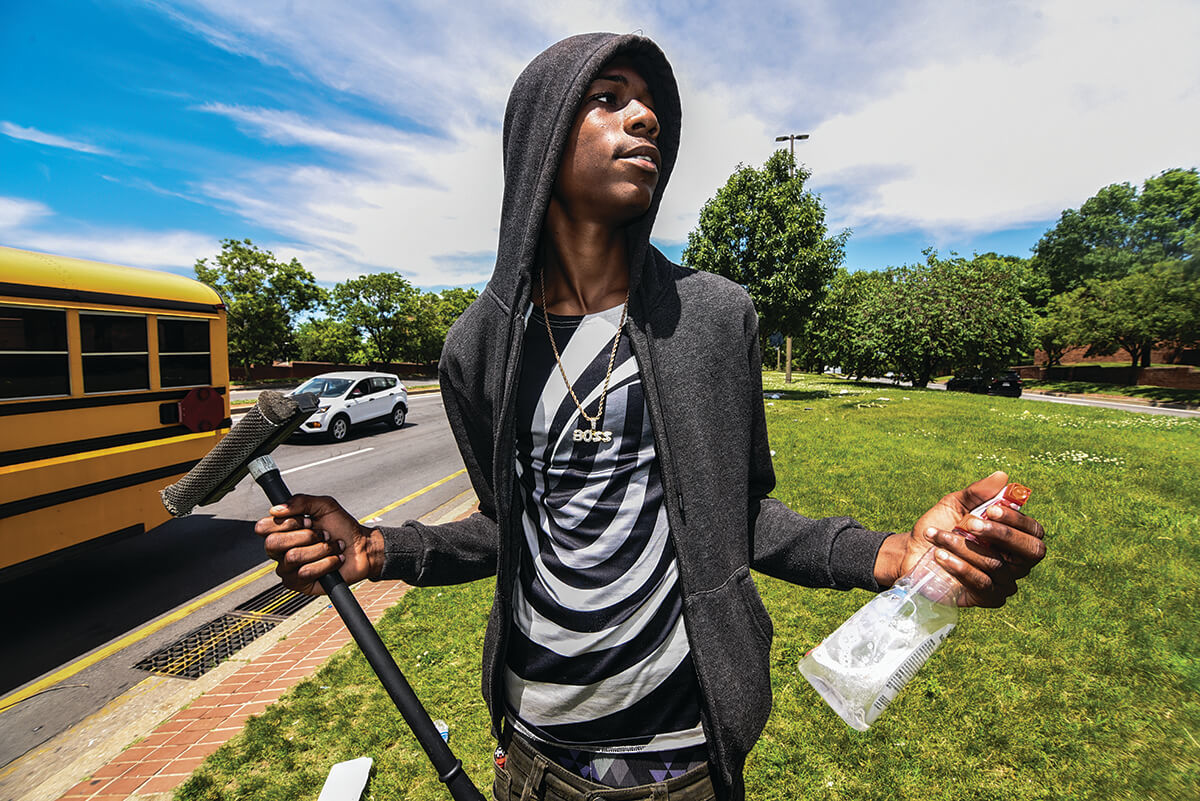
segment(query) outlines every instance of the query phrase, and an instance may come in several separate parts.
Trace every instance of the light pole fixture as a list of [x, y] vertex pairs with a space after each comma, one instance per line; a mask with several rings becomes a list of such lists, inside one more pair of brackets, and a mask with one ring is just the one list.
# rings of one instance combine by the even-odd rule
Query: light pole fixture
[[792, 163], [793, 175], [795, 167], [794, 148], [795, 141], [800, 140], [805, 140], [809, 139], [810, 135], [806, 133], [802, 134], [792, 134], [775, 137], [775, 142], [782, 142], [786, 141], [790, 142], [790, 151], [792, 158]]
[[[775, 137], [775, 142], [782, 142], [786, 141], [790, 142], [790, 150], [792, 161], [792, 175], [795, 176], [795, 162], [794, 149], [795, 141], [809, 139], [809, 134], [806, 133], [802, 134], [792, 134]], [[786, 356], [785, 383], [792, 383], [792, 338], [789, 334], [786, 338]]]

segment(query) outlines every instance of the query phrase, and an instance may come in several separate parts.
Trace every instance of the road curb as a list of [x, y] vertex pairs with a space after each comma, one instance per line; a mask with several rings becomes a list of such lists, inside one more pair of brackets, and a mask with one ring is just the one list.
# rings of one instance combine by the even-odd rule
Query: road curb
[[1025, 388], [1024, 393], [1080, 400], [1099, 400], [1110, 402], [1144, 406], [1152, 408], [1172, 409], [1186, 411], [1200, 411], [1200, 404], [1163, 401], [1127, 396], [1096, 393], [1091, 394], [1058, 392]]
[[[315, 673], [327, 659], [351, 642], [351, 636], [330, 604], [315, 603], [315, 609], [277, 627], [196, 682], [152, 676], [83, 721], [8, 766], [0, 777], [6, 793], [30, 801], [168, 801], [173, 793], [210, 754], [241, 731], [248, 719], [261, 713], [291, 687]], [[402, 582], [363, 582], [352, 589], [373, 623], [411, 588]], [[465, 518], [479, 507], [473, 492], [469, 489], [420, 519], [429, 525]], [[111, 719], [121, 710], [128, 712], [119, 723]]]

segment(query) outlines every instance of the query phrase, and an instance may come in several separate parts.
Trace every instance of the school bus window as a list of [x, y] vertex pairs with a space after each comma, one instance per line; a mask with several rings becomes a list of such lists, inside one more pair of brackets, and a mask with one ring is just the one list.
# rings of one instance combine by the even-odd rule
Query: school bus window
[[0, 399], [68, 395], [70, 391], [65, 311], [60, 310], [8, 307], [0, 307]]
[[84, 384], [84, 393], [91, 393], [149, 389], [149, 365], [147, 321], [144, 316], [81, 313], [80, 320]]
[[211, 381], [209, 341], [209, 329], [207, 320], [178, 319], [158, 317], [158, 324], [160, 376], [162, 387], [197, 386], [208, 385]]

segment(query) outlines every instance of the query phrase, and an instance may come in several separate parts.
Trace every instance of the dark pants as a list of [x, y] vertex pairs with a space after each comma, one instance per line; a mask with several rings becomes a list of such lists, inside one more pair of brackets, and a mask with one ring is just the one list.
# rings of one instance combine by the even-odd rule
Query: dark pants
[[669, 781], [629, 788], [609, 788], [576, 775], [543, 756], [527, 741], [513, 733], [508, 743], [504, 767], [496, 766], [492, 793], [496, 801], [715, 801], [714, 789], [708, 775], [708, 766], [702, 766]]

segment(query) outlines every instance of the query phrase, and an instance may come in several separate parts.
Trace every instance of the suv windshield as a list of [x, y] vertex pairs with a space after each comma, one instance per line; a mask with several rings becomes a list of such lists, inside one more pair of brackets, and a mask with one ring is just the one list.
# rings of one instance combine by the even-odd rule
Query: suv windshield
[[300, 386], [295, 392], [297, 394], [305, 392], [315, 394], [321, 397], [334, 397], [343, 395], [352, 383], [352, 379], [332, 378], [314, 378]]

